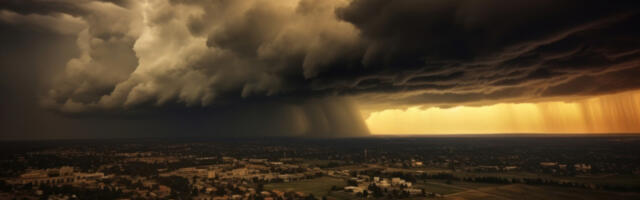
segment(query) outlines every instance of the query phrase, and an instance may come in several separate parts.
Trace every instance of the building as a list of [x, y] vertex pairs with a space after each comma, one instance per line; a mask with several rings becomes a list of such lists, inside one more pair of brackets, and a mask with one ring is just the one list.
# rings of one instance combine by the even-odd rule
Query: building
[[207, 174], [207, 178], [210, 179], [212, 179], [216, 177], [216, 172], [213, 170], [208, 170]]
[[591, 169], [592, 168], [591, 165], [585, 164], [574, 164], [574, 167], [576, 171], [587, 172], [589, 172]]
[[104, 178], [105, 174], [101, 172], [97, 172], [95, 173], [75, 173], [76, 180], [96, 180]]
[[13, 182], [17, 184], [24, 184], [41, 185], [45, 184], [49, 185], [66, 184], [75, 182], [77, 178], [74, 174], [73, 167], [64, 166], [63, 167], [43, 170], [36, 170], [30, 171], [21, 175]]
[[558, 163], [556, 162], [540, 162], [540, 165], [543, 167], [553, 167], [558, 165]]
[[397, 178], [392, 178], [391, 180], [391, 184], [395, 186], [399, 185], [403, 185], [405, 184], [405, 180], [395, 177]]
[[503, 168], [503, 170], [508, 171], [516, 170], [519, 168], [516, 166], [507, 166]]
[[231, 174], [234, 176], [243, 176], [248, 174], [249, 172], [250, 171], [246, 168], [237, 168], [239, 169], [235, 169], [231, 170]]
[[423, 162], [414, 160], [413, 158], [411, 161], [411, 166], [414, 167], [421, 167], [423, 166]]
[[358, 186], [348, 186], [344, 187], [345, 192], [346, 191], [350, 191], [354, 193], [361, 193], [368, 189], [366, 189], [362, 187]]

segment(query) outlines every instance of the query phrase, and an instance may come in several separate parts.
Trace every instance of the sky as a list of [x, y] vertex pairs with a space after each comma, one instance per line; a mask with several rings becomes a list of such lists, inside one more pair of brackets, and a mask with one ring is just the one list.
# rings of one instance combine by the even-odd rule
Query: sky
[[0, 0], [0, 139], [28, 139], [217, 136], [280, 136], [355, 137], [378, 134], [584, 133], [640, 133], [640, 1], [542, 0], [505, 1], [501, 0], [277, 0]]

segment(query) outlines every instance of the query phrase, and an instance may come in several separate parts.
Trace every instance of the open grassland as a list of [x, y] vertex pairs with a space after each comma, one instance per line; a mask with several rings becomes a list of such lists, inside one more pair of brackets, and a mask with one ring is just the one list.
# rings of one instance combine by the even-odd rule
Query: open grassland
[[500, 199], [536, 200], [543, 199], [551, 200], [556, 199], [627, 199], [640, 199], [640, 193], [608, 192], [609, 191], [590, 190], [560, 187], [538, 186], [532, 186], [520, 184], [511, 184], [492, 187], [484, 187], [476, 189], [472, 189], [447, 195], [445, 199], [453, 199], [457, 200], [462, 199], [485, 199], [489, 200]]
[[589, 184], [604, 185], [616, 186], [635, 187], [640, 187], [640, 178], [636, 175], [628, 175], [624, 176], [620, 175], [610, 175], [578, 176], [574, 177], [564, 176], [555, 176], [547, 174], [540, 174], [525, 172], [453, 172], [454, 176], [461, 178], [470, 177], [495, 177], [513, 179], [524, 179], [522, 178], [536, 179], [538, 178], [546, 180], [553, 180], [563, 182], [572, 182]]
[[493, 187], [500, 186], [495, 184], [475, 183], [468, 182], [454, 181], [448, 183], [442, 180], [429, 180], [425, 181], [420, 181], [413, 187], [425, 189], [426, 193], [427, 192], [442, 194], [449, 194], [461, 192], [466, 191], [470, 189], [473, 189], [485, 187]]
[[599, 176], [581, 176], [571, 177], [567, 180], [577, 181], [575, 182], [591, 183], [599, 185], [620, 185], [634, 187], [640, 187], [640, 178], [636, 175], [603, 175]]
[[274, 183], [265, 185], [263, 189], [270, 190], [291, 191], [298, 192], [302, 192], [306, 194], [313, 194], [314, 196], [319, 198], [323, 196], [326, 196], [333, 186], [340, 188], [346, 187], [346, 181], [342, 179], [338, 178], [326, 177], [321, 177], [319, 178], [311, 179], [299, 181], [284, 183]]
[[415, 186], [416, 188], [420, 188], [425, 189], [426, 193], [427, 192], [442, 194], [449, 194], [461, 192], [466, 190], [466, 189], [445, 184], [436, 183], [430, 182], [426, 182], [428, 183], [416, 184]]
[[349, 192], [341, 191], [334, 191], [330, 193], [329, 193], [327, 197], [328, 200], [344, 200], [357, 199], [357, 197], [353, 194]]

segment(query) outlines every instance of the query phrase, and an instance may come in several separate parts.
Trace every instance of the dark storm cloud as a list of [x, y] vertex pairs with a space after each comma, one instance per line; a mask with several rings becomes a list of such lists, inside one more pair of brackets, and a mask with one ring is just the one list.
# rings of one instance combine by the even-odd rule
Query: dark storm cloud
[[76, 14], [84, 13], [85, 12], [76, 5], [77, 4], [72, 4], [68, 1], [48, 1], [48, 2], [37, 0], [5, 0], [0, 5], [0, 9], [10, 10], [22, 14], [43, 14], [47, 15], [50, 14], [65, 13], [77, 15]]
[[[640, 68], [636, 67], [634, 68], [630, 68], [623, 70], [610, 72], [594, 75], [583, 75], [566, 82], [548, 88], [541, 94], [544, 96], [554, 96], [579, 95], [608, 94], [607, 93], [626, 91], [640, 87], [640, 80], [637, 75], [640, 75]], [[640, 63], [635, 63], [636, 66]]]
[[[350, 44], [356, 36], [354, 29], [346, 22], [324, 20], [331, 15], [338, 2], [314, 1], [309, 9], [311, 13], [298, 13], [296, 5], [279, 5], [263, 1], [222, 1], [211, 4], [203, 1], [180, 2], [154, 1], [134, 1], [115, 4], [107, 2], [61, 0], [57, 1], [35, 1], [23, 6], [18, 2], [3, 2], [0, 18], [3, 24], [19, 30], [22, 26], [35, 28], [63, 35], [74, 35], [77, 39], [65, 47], [76, 47], [79, 52], [64, 65], [48, 66], [47, 60], [28, 66], [33, 72], [45, 68], [57, 68], [57, 77], [49, 78], [52, 83], [39, 102], [46, 108], [61, 115], [41, 117], [38, 110], [18, 121], [37, 118], [47, 122], [58, 122], [58, 125], [46, 125], [51, 135], [64, 136], [68, 134], [82, 137], [111, 136], [199, 135], [235, 136], [240, 135], [351, 136], [366, 135], [368, 131], [359, 112], [351, 101], [340, 97], [288, 97], [281, 100], [276, 94], [298, 87], [291, 83], [305, 78], [288, 79], [294, 74], [303, 78], [302, 73], [313, 74], [326, 58], [342, 56], [340, 51], [325, 52], [323, 48], [333, 46], [324, 40], [336, 41], [335, 48]], [[10, 124], [10, 112], [3, 113], [4, 137], [18, 137], [25, 132], [42, 132]], [[16, 63], [33, 55], [26, 51], [6, 59]], [[29, 40], [23, 40], [14, 46], [28, 46], [37, 50], [42, 44], [29, 44]], [[305, 44], [299, 41], [313, 37], [318, 41], [313, 44]], [[10, 104], [13, 105], [34, 107], [35, 102]], [[59, 29], [59, 25], [74, 26], [73, 31], [67, 28]], [[12, 37], [16, 32], [9, 31], [2, 36]], [[309, 20], [317, 21], [316, 25], [304, 25]], [[289, 42], [300, 43], [297, 47], [288, 46]], [[31, 89], [12, 85], [11, 89]], [[342, 27], [351, 28], [351, 32], [344, 32]], [[273, 20], [265, 25], [259, 20]], [[291, 69], [304, 64], [305, 69]], [[23, 81], [10, 81], [10, 85]], [[293, 22], [292, 18], [302, 18]]]
[[[585, 96], [639, 89], [640, 85], [632, 77], [639, 75], [640, 47], [640, 7], [636, 1], [558, 1], [544, 0], [516, 1], [482, 0], [419, 1], [407, 0], [284, 0], [280, 1], [254, 0], [239, 1], [225, 0], [208, 1], [202, 0], [100, 1], [82, 0], [16, 1], [0, 2], [0, 24], [14, 30], [36, 30], [65, 37], [75, 37], [75, 41], [59, 48], [75, 48], [78, 52], [63, 65], [48, 66], [45, 60], [35, 66], [56, 72], [38, 101], [47, 109], [70, 116], [126, 116], [132, 113], [149, 113], [188, 117], [193, 110], [206, 110], [207, 119], [218, 119], [217, 128], [233, 122], [218, 116], [251, 116], [246, 121], [250, 124], [271, 124], [278, 129], [299, 133], [317, 134], [312, 130], [367, 133], [357, 110], [347, 98], [355, 99], [357, 104], [449, 106], [464, 104], [487, 104], [504, 101], [532, 101], [548, 97]], [[30, 46], [37, 48], [48, 45], [24, 43], [4, 47]], [[14, 84], [3, 91], [22, 90], [20, 84]], [[270, 114], [251, 114], [256, 112], [272, 114], [286, 120], [280, 121], [269, 118]], [[12, 58], [16, 61], [29, 59], [26, 53]], [[1, 37], [12, 38], [17, 31], [7, 31]], [[238, 108], [236, 112], [222, 112], [227, 108]], [[166, 107], [186, 112], [167, 112]], [[298, 125], [282, 125], [295, 120]]]
[[[517, 99], [524, 100], [548, 97], [546, 90], [552, 90], [555, 85], [586, 76], [599, 77], [602, 71], [617, 71], [629, 68], [638, 68], [640, 42], [638, 24], [640, 7], [633, 1], [602, 2], [596, 1], [412, 1], [355, 0], [349, 6], [336, 10], [340, 18], [353, 24], [360, 30], [362, 39], [366, 41], [362, 61], [369, 80], [376, 80], [371, 74], [379, 75], [392, 84], [372, 83], [366, 88], [354, 87], [356, 94], [359, 88], [367, 93], [375, 91], [376, 85], [384, 92], [415, 92], [401, 97], [382, 97], [390, 101], [422, 105], [435, 104], [471, 103], [491, 100], [495, 101]], [[591, 95], [635, 89], [639, 87], [634, 81], [622, 78], [615, 84], [624, 85], [623, 89], [598, 90], [598, 85], [585, 83], [582, 87], [592, 89], [572, 92], [569, 87], [563, 95]], [[346, 82], [342, 87], [349, 88], [348, 77], [334, 82]], [[425, 88], [416, 86], [421, 84], [430, 89], [424, 93]], [[366, 99], [377, 95], [365, 95]], [[585, 91], [600, 91], [591, 93]]]
[[40, 0], [4, 0], [0, 5], [0, 9], [10, 10], [22, 14], [36, 14], [53, 15], [63, 13], [74, 15], [85, 15], [89, 14], [87, 10], [78, 5], [85, 3], [89, 3], [93, 1], [98, 2], [103, 2], [112, 3], [119, 6], [126, 6], [128, 0], [50, 0], [46, 1]]

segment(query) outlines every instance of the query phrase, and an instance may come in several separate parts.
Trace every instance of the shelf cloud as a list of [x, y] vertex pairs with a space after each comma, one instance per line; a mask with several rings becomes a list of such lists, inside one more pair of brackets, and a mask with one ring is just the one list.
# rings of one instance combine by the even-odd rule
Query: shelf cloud
[[[185, 116], [202, 116], [222, 122], [221, 115], [251, 118], [251, 124], [269, 129], [262, 118], [277, 124], [296, 123], [283, 129], [298, 134], [322, 135], [332, 131], [365, 135], [368, 131], [356, 106], [387, 107], [417, 105], [443, 107], [459, 105], [481, 105], [502, 102], [529, 102], [549, 98], [584, 97], [640, 89], [640, 61], [640, 12], [638, 2], [568, 1], [537, 0], [532, 1], [466, 0], [439, 1], [383, 0], [245, 0], [121, 0], [103, 1], [81, 0], [9, 0], [0, 3], [0, 23], [5, 30], [0, 33], [3, 39], [18, 38], [25, 32], [66, 42], [62, 44], [38, 39], [7, 43], [1, 50], [6, 53], [25, 45], [41, 49], [56, 48], [60, 51], [39, 52], [38, 56], [60, 57], [28, 61], [31, 67], [17, 70], [23, 75], [35, 71], [47, 71], [35, 77], [39, 86], [24, 86], [22, 78], [9, 78], [2, 92], [39, 88], [37, 104], [54, 113], [69, 117], [92, 116], [107, 118], [166, 115]], [[4, 59], [3, 66], [32, 59], [37, 50], [24, 50], [34, 54], [22, 53]], [[249, 132], [237, 127], [226, 129]], [[267, 119], [277, 115], [279, 120]]]

